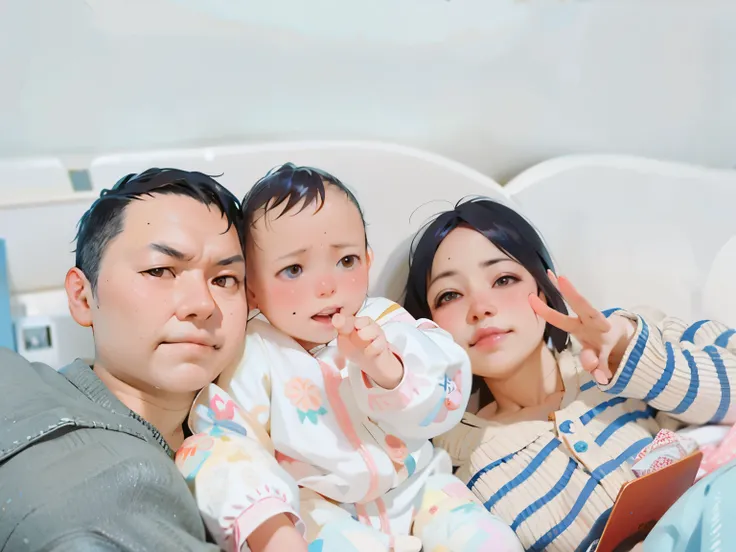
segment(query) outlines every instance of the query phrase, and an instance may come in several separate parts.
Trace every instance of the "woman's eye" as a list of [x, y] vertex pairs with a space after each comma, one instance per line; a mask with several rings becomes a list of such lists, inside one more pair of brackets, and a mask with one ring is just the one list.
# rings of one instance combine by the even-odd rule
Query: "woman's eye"
[[344, 268], [350, 269], [354, 267], [358, 263], [359, 259], [356, 255], [349, 255], [344, 257], [340, 261], [340, 265]]
[[436, 308], [446, 303], [454, 300], [461, 296], [459, 293], [452, 291], [442, 293], [437, 299], [436, 302]]
[[291, 279], [296, 278], [301, 275], [302, 271], [302, 267], [297, 264], [286, 267], [280, 272], [286, 276], [286, 277]]
[[494, 285], [494, 286], [499, 287], [504, 287], [516, 282], [520, 280], [519, 279], [513, 276], [506, 275], [501, 277], [497, 279]]

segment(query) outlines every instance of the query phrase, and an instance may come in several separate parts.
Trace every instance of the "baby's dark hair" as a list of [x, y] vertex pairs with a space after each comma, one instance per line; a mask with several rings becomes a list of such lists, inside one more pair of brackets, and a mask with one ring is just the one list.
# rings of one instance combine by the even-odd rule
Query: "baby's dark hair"
[[244, 238], [247, 243], [258, 210], [263, 209], [263, 215], [285, 203], [279, 217], [290, 211], [301, 204], [298, 213], [313, 203], [317, 203], [317, 212], [321, 209], [325, 200], [325, 185], [332, 185], [344, 192], [359, 212], [365, 230], [366, 224], [362, 209], [357, 199], [347, 186], [334, 176], [324, 171], [312, 167], [300, 166], [288, 162], [271, 170], [263, 177], [257, 181], [241, 202], [241, 206], [244, 222]]

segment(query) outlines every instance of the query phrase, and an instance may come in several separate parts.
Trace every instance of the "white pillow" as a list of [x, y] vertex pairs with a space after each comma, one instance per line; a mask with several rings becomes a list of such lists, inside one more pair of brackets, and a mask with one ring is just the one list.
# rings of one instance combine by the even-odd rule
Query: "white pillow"
[[736, 236], [733, 236], [719, 251], [712, 264], [703, 289], [703, 317], [721, 322], [732, 327], [736, 327]]

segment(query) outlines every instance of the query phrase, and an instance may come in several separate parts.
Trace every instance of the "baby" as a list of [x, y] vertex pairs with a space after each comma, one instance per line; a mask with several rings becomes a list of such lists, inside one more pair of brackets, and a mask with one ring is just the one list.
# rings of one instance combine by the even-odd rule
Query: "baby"
[[[449, 335], [429, 320], [415, 320], [398, 304], [383, 298], [366, 298], [372, 253], [368, 246], [362, 212], [356, 198], [340, 181], [323, 171], [286, 164], [262, 177], [244, 199], [248, 302], [261, 313], [248, 323], [244, 358], [235, 371], [200, 393], [189, 421], [195, 434], [186, 444], [177, 462], [192, 485], [206, 522], [220, 545], [242, 551], [251, 532], [270, 516], [284, 514], [305, 537], [311, 551], [521, 551], [521, 544], [508, 526], [490, 514], [460, 480], [453, 476], [449, 456], [428, 441], [459, 423], [469, 398], [471, 377], [468, 357]], [[271, 445], [278, 464], [269, 461]]]

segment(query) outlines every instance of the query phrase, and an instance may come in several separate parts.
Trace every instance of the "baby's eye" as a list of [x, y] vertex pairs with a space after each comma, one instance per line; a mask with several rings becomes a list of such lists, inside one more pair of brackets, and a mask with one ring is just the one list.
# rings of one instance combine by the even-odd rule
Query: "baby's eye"
[[359, 257], [355, 255], [349, 255], [344, 257], [340, 261], [340, 265], [344, 268], [349, 269], [354, 267], [359, 261]]
[[302, 267], [298, 264], [294, 264], [283, 269], [280, 273], [290, 279], [298, 278], [303, 271]]

